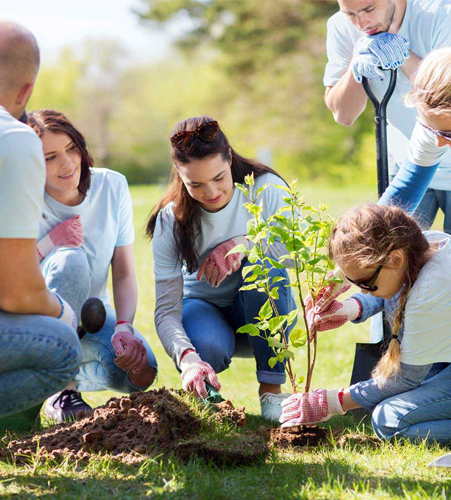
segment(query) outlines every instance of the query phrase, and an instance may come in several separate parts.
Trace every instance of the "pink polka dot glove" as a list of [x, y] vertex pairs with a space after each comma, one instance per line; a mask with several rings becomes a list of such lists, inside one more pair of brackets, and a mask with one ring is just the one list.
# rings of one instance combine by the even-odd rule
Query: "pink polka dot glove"
[[279, 420], [283, 428], [304, 425], [309, 425], [327, 421], [335, 414], [343, 415], [347, 412], [342, 409], [338, 394], [341, 390], [328, 391], [324, 389], [318, 389], [312, 392], [295, 394], [282, 401], [282, 413]]
[[228, 252], [241, 243], [247, 248], [249, 248], [249, 241], [243, 236], [238, 236], [224, 242], [215, 247], [203, 261], [199, 269], [197, 276], [197, 280], [200, 281], [204, 276], [207, 283], [208, 283], [213, 287], [217, 287], [223, 282], [226, 277], [239, 270], [242, 261], [245, 256], [245, 253], [234, 253], [227, 256]]
[[111, 341], [117, 357], [114, 360], [115, 364], [127, 372], [131, 371], [135, 374], [139, 373], [147, 364], [147, 351], [142, 341], [134, 335], [134, 328], [130, 323], [118, 322], [115, 328], [115, 332]]
[[182, 356], [180, 364], [182, 382], [182, 386], [185, 391], [193, 392], [198, 396], [204, 399], [208, 397], [205, 381], [219, 391], [221, 387], [216, 374], [212, 367], [207, 363], [202, 361], [198, 354], [193, 351], [187, 353]]
[[56, 246], [79, 247], [84, 243], [84, 237], [83, 228], [80, 219], [80, 215], [77, 215], [60, 223], [52, 228], [49, 233], [40, 240], [37, 245], [37, 251], [41, 262]]

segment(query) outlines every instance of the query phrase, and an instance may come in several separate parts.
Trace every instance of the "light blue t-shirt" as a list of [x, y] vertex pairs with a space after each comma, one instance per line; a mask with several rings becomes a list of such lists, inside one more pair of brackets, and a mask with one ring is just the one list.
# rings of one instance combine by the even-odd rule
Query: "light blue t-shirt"
[[[407, 0], [406, 10], [402, 24], [398, 33], [409, 41], [409, 49], [419, 57], [423, 58], [434, 49], [451, 46], [451, 0]], [[398, 78], [395, 91], [387, 106], [387, 116], [389, 123], [387, 132], [388, 138], [388, 151], [393, 160], [399, 165], [403, 163], [407, 155], [408, 147], [416, 121], [417, 112], [416, 108], [408, 108], [404, 103], [403, 98], [413, 87], [402, 71], [398, 68]], [[357, 40], [366, 35], [351, 24], [344, 13], [339, 12], [330, 18], [327, 24], [327, 48], [328, 62], [326, 66], [324, 78], [324, 86], [334, 86], [348, 69], [352, 58], [354, 46]], [[451, 190], [451, 151], [447, 151], [429, 187], [444, 190]], [[371, 80], [369, 85], [380, 102], [388, 86], [389, 79], [388, 72], [385, 81]]]
[[39, 224], [43, 202], [45, 181], [45, 162], [41, 140], [31, 128], [12, 117], [1, 105], [0, 108], [0, 238], [16, 238], [37, 239], [39, 230]]
[[[183, 293], [184, 298], [198, 298], [211, 302], [220, 307], [225, 307], [232, 304], [238, 292], [238, 283], [240, 279], [240, 273], [236, 272], [226, 278], [218, 288], [213, 288], [204, 279], [197, 281], [197, 271], [192, 274], [188, 274], [178, 261], [177, 245], [174, 239], [173, 231], [174, 217], [171, 203], [164, 208], [158, 216], [153, 240], [154, 271], [156, 280], [167, 280], [183, 275], [184, 286]], [[249, 200], [240, 190], [235, 188], [232, 199], [227, 206], [215, 213], [207, 212], [201, 208], [202, 217], [201, 231], [195, 242], [200, 264], [216, 246], [234, 237], [247, 235], [247, 222], [253, 217], [243, 205]], [[273, 186], [275, 185], [285, 185], [284, 181], [273, 174], [267, 173], [255, 179], [255, 191], [267, 183], [271, 184], [261, 195], [259, 199], [263, 202], [262, 218], [266, 219], [287, 203], [283, 202], [284, 191]]]
[[[76, 215], [80, 215], [84, 233], [84, 248], [87, 254], [92, 276], [90, 296], [97, 296], [106, 304], [110, 304], [110, 299], [107, 287], [108, 272], [115, 248], [132, 244], [134, 240], [133, 213], [131, 197], [126, 179], [122, 174], [108, 169], [98, 168], [91, 168], [91, 185], [82, 203], [76, 206], [67, 206], [57, 201], [45, 192], [45, 202], [39, 230], [39, 240], [43, 237], [56, 225]], [[41, 269], [43, 269], [52, 252], [41, 262]]]

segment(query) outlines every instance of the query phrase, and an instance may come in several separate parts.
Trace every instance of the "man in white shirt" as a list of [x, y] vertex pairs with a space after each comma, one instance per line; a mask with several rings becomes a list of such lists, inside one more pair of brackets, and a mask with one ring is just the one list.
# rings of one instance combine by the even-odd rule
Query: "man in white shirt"
[[[327, 27], [327, 44], [328, 62], [325, 70], [324, 83], [326, 87], [325, 102], [339, 124], [351, 126], [366, 107], [367, 97], [361, 83], [356, 82], [360, 67], [371, 64], [371, 57], [365, 47], [379, 43], [374, 53], [381, 56], [373, 58], [374, 66], [369, 73], [360, 75], [371, 77], [370, 86], [379, 100], [383, 97], [390, 78], [380, 81], [378, 67], [389, 67], [381, 63], [389, 61], [392, 67], [399, 67], [397, 86], [387, 108], [388, 126], [388, 147], [391, 178], [395, 175], [398, 168], [405, 160], [409, 141], [416, 122], [417, 110], [404, 105], [403, 97], [411, 88], [411, 79], [422, 58], [434, 49], [451, 45], [451, 0], [338, 0], [340, 11], [329, 19]], [[451, 233], [451, 150], [443, 158], [440, 166], [415, 214], [420, 223], [426, 227], [431, 226], [439, 207], [443, 210], [445, 217], [445, 231]], [[408, 47], [407, 56], [398, 48], [404, 38]]]
[[37, 260], [36, 243], [42, 211], [45, 180], [45, 164], [41, 141], [30, 128], [18, 120], [23, 115], [27, 101], [31, 95], [38, 71], [40, 60], [39, 50], [35, 37], [27, 29], [12, 22], [0, 21], [0, 417], [17, 413], [41, 403], [50, 395], [62, 389], [77, 372], [81, 361], [81, 350], [76, 331], [75, 315], [68, 304], [47, 289]]

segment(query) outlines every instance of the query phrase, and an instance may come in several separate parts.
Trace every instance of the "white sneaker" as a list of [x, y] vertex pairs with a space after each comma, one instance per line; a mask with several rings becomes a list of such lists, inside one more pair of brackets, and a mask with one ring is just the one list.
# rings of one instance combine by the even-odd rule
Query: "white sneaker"
[[279, 422], [279, 418], [282, 412], [281, 402], [293, 394], [287, 393], [276, 394], [268, 393], [263, 393], [260, 397], [261, 416], [265, 418], [274, 422]]

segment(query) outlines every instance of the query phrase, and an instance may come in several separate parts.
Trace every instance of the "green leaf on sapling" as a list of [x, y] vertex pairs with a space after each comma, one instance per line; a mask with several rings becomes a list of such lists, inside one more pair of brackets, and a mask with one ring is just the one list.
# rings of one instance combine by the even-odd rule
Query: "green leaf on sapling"
[[285, 347], [284, 344], [277, 339], [273, 337], [268, 337], [267, 342], [268, 340], [268, 344], [270, 347], [283, 348]]
[[271, 334], [273, 335], [277, 333], [283, 326], [286, 320], [286, 316], [284, 314], [283, 316], [279, 316], [271, 318], [269, 321], [269, 329]]
[[248, 185], [254, 185], [254, 177], [253, 173], [250, 174], [245, 176], [245, 183]]
[[271, 318], [273, 314], [273, 312], [272, 307], [269, 298], [263, 305], [260, 310], [258, 314], [258, 316], [261, 320], [265, 320]]
[[278, 185], [274, 184], [274, 188], [275, 187], [284, 191], [288, 193], [290, 193], [291, 192], [289, 188], [286, 186]]
[[274, 300], [279, 300], [279, 298], [278, 287], [271, 289], [269, 293], [269, 297], [273, 299]]
[[250, 285], [245, 285], [240, 288], [240, 291], [247, 291], [252, 290], [257, 288], [257, 286], [256, 284], [252, 284]]
[[262, 266], [258, 264], [254, 264], [256, 265], [249, 266], [245, 266], [242, 271], [242, 277], [245, 278], [248, 274], [252, 273], [255, 274], [259, 274], [261, 270]]
[[234, 183], [236, 188], [237, 188], [244, 193], [246, 197], [249, 197], [249, 190], [245, 187], [239, 183]]
[[278, 282], [286, 280], [286, 278], [281, 276], [277, 276], [273, 278], [272, 279], [272, 284], [274, 284]]
[[295, 309], [292, 311], [287, 315], [286, 314], [287, 320], [287, 324], [290, 325], [297, 319], [298, 311], [299, 310]]
[[262, 186], [262, 187], [257, 190], [256, 197], [258, 198], [261, 193], [268, 187], [269, 187], [269, 185], [271, 184], [267, 183]]
[[232, 254], [239, 253], [246, 253], [248, 252], [248, 248], [243, 244], [239, 244], [229, 251], [226, 255], [226, 257]]
[[267, 257], [265, 257], [265, 260], [271, 264], [274, 268], [279, 269], [284, 269], [285, 266], [284, 266], [275, 260], [271, 258]]
[[257, 336], [260, 334], [260, 330], [253, 324], [248, 324], [241, 327], [236, 331], [239, 333], [244, 333], [248, 334], [252, 336]]
[[293, 347], [298, 348], [302, 347], [306, 344], [307, 340], [307, 334], [306, 330], [302, 329], [294, 329], [290, 334], [289, 339], [290, 343]]
[[294, 359], [294, 357], [295, 357], [293, 352], [289, 350], [285, 349], [281, 351], [280, 354], [283, 358], [290, 359]]
[[270, 357], [268, 361], [268, 366], [269, 364], [270, 368], [274, 368], [274, 367], [277, 363], [278, 362], [278, 358], [276, 357]]

